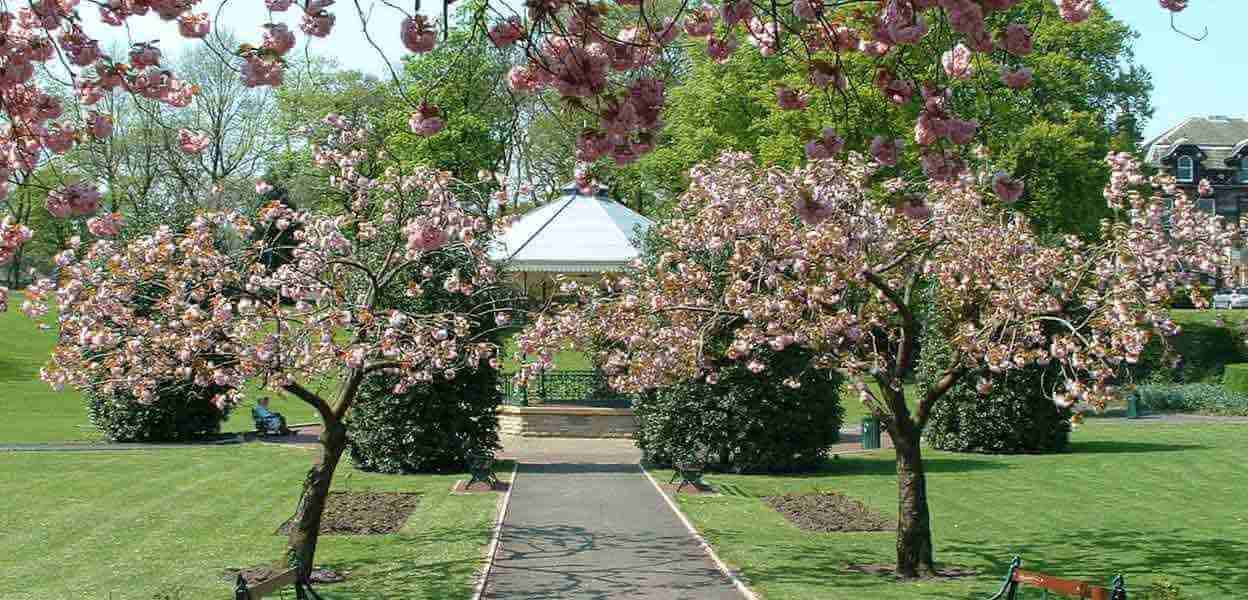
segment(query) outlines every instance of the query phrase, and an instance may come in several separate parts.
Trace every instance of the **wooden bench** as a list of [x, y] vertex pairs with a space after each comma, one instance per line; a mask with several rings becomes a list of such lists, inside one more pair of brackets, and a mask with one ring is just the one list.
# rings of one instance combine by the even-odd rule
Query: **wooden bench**
[[494, 472], [495, 457], [491, 453], [477, 450], [469, 453], [467, 457], [467, 464], [470, 475], [470, 479], [464, 487], [467, 491], [475, 482], [482, 482], [486, 483], [493, 489], [497, 489], [500, 484]]
[[297, 600], [322, 600], [306, 581], [300, 581], [297, 568], [291, 568], [264, 581], [249, 585], [240, 573], [237, 577], [234, 600], [259, 600], [267, 596], [277, 595], [284, 587], [292, 586]]
[[1021, 569], [1021, 559], [1016, 556], [1012, 561], [1001, 590], [989, 600], [1016, 600], [1020, 587], [1030, 587], [1043, 590], [1042, 598], [1047, 600], [1050, 592], [1064, 597], [1085, 600], [1128, 600], [1122, 576], [1115, 577], [1109, 588], [1093, 585], [1086, 582], [1059, 578], [1050, 575]]
[[676, 489], [677, 494], [687, 484], [699, 489], [703, 486], [702, 479], [706, 469], [706, 462], [703, 460], [695, 460], [679, 460], [674, 462], [673, 466], [674, 472], [673, 477], [669, 481], [669, 485], [675, 482], [678, 478], [681, 480]]

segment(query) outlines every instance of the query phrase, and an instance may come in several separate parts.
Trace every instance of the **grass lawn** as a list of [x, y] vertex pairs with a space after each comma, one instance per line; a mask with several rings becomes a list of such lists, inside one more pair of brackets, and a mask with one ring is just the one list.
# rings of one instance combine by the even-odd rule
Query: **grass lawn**
[[1012, 554], [1021, 554], [1029, 568], [1108, 583], [1111, 574], [1124, 573], [1129, 589], [1141, 590], [1155, 575], [1173, 578], [1191, 598], [1235, 597], [1248, 585], [1248, 469], [1241, 458], [1248, 425], [1159, 425], [1088, 424], [1074, 433], [1074, 453], [1066, 455], [1001, 457], [926, 451], [937, 562], [977, 568], [980, 577], [952, 581], [898, 584], [882, 578], [844, 571], [843, 564], [894, 563], [894, 533], [817, 534], [800, 531], [763, 503], [759, 497], [790, 492], [838, 491], [858, 498], [887, 516], [896, 513], [894, 458], [888, 451], [838, 459], [825, 472], [807, 476], [710, 475], [707, 479], [724, 494], [717, 497], [680, 496], [680, 505], [726, 561], [738, 568], [756, 590], [770, 600], [906, 599], [984, 599], [995, 593]]
[[[302, 479], [314, 453], [302, 448], [253, 445], [136, 452], [0, 453], [0, 478], [7, 493], [0, 494], [0, 510], [10, 527], [0, 539], [0, 597], [6, 600], [60, 598], [112, 600], [134, 599], [219, 600], [230, 596], [231, 587], [220, 575], [225, 568], [263, 564], [281, 556], [285, 537], [273, 533], [294, 511]], [[459, 476], [392, 476], [362, 473], [346, 465], [339, 469], [336, 490], [378, 489], [421, 493], [420, 503], [402, 531], [390, 536], [323, 536], [317, 553], [322, 565], [351, 572], [347, 582], [319, 587], [322, 596], [333, 599], [416, 598], [441, 599], [468, 598], [474, 571], [479, 567], [496, 517], [497, 494], [451, 496], [448, 489]], [[510, 464], [498, 467], [509, 476]]]

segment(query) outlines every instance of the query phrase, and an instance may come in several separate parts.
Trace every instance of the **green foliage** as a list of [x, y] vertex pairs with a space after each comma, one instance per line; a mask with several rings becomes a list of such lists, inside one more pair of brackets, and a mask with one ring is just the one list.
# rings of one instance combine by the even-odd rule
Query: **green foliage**
[[220, 390], [170, 382], [160, 387], [153, 402], [143, 404], [126, 392], [93, 392], [86, 394], [90, 420], [108, 440], [116, 442], [166, 442], [183, 441], [218, 433], [222, 422], [228, 417], [229, 409], [220, 410], [210, 401]]
[[1235, 393], [1248, 395], [1248, 363], [1234, 363], [1225, 365], [1222, 381], [1223, 386], [1229, 391]]
[[446, 472], [463, 470], [469, 452], [474, 449], [499, 449], [497, 417], [495, 411], [500, 401], [496, 372], [488, 367], [466, 372], [449, 381], [441, 378], [415, 386], [405, 394], [394, 394], [392, 389], [397, 377], [372, 376], [361, 385], [360, 394], [348, 420], [349, 449], [352, 462], [361, 470], [388, 473]]
[[[991, 393], [981, 395], [976, 388], [978, 380], [965, 377], [951, 388], [933, 407], [923, 436], [932, 447], [948, 451], [1006, 454], [1059, 452], [1068, 450], [1071, 412], [1056, 408], [1048, 391], [1062, 379], [1057, 367], [1030, 366], [990, 377], [993, 385]], [[939, 330], [933, 330], [925, 336], [916, 375], [921, 391], [934, 384], [949, 365], [950, 349]]]
[[[646, 461], [658, 464], [669, 464], [674, 460], [690, 458], [704, 459], [718, 469], [740, 472], [786, 472], [811, 470], [819, 465], [828, 447], [837, 442], [843, 412], [837, 397], [841, 382], [839, 375], [805, 369], [809, 359], [805, 352], [792, 348], [766, 357], [767, 371], [758, 376], [739, 366], [723, 371], [717, 383], [695, 382], [668, 387], [641, 396], [633, 406], [639, 425], [636, 441]], [[790, 376], [800, 380], [800, 387], [792, 388], [781, 383]]]
[[1245, 350], [1238, 334], [1229, 328], [1216, 323], [1202, 320], [1191, 319], [1180, 321], [1182, 331], [1169, 340], [1177, 356], [1177, 365], [1174, 360], [1163, 356], [1161, 344], [1157, 341], [1150, 343], [1141, 359], [1140, 365], [1135, 369], [1137, 381], [1152, 383], [1218, 383], [1222, 381], [1225, 366], [1230, 363], [1248, 362], [1248, 354]]
[[[1025, 0], [1010, 11], [1027, 15], [1016, 20], [1037, 24], [1034, 53], [1009, 65], [1033, 68], [1036, 85], [1024, 91], [1003, 91], [999, 81], [999, 70], [982, 61], [974, 80], [952, 86], [961, 117], [981, 122], [976, 142], [983, 145], [992, 163], [1025, 179], [1028, 188], [1018, 206], [1042, 232], [1096, 236], [1100, 219], [1108, 215], [1101, 193], [1109, 174], [1103, 160], [1110, 148], [1132, 149], [1140, 136], [1139, 124], [1152, 114], [1149, 98], [1151, 83], [1148, 73], [1134, 64], [1132, 49], [1135, 32], [1100, 9], [1086, 22], [1071, 25], [1058, 17], [1052, 0]], [[896, 172], [904, 176], [917, 172], [913, 133], [913, 114], [884, 119], [876, 108], [883, 102], [868, 84], [846, 90], [854, 102], [846, 102], [809, 87], [805, 62], [791, 59], [791, 52], [764, 58], [755, 47], [744, 43], [726, 64], [717, 64], [695, 49], [684, 81], [671, 87], [663, 117], [665, 125], [658, 148], [632, 166], [612, 171], [613, 192], [623, 197], [647, 196], [646, 204], [661, 203], [686, 189], [688, 169], [727, 150], [750, 152], [762, 164], [790, 167], [804, 161], [804, 144], [833, 123], [852, 151], [865, 151], [872, 136], [905, 137], [910, 148]], [[810, 91], [812, 106], [806, 111], [779, 111], [774, 92], [779, 84]], [[869, 81], [875, 64], [850, 55], [841, 64], [857, 82]], [[910, 48], [919, 64], [939, 62], [933, 43]], [[950, 34], [935, 30], [932, 37]]]
[[1220, 385], [1207, 383], [1195, 383], [1191, 384], [1163, 384], [1138, 386], [1134, 392], [1142, 405], [1152, 412], [1169, 412], [1192, 413], [1228, 416], [1248, 416], [1248, 394], [1229, 390]]

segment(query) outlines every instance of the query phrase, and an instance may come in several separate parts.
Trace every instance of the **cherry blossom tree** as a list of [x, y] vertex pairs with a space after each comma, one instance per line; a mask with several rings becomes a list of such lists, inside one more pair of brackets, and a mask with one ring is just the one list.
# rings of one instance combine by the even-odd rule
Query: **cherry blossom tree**
[[[55, 303], [61, 337], [40, 377], [51, 384], [106, 393], [121, 391], [141, 402], [150, 402], [169, 385], [222, 390], [212, 400], [221, 407], [240, 402], [247, 382], [291, 394], [315, 408], [323, 423], [321, 456], [308, 474], [289, 539], [289, 556], [305, 569], [312, 568], [322, 510], [347, 439], [344, 423], [365, 378], [377, 373], [395, 376], [397, 394], [417, 382], [449, 378], [487, 362], [497, 367], [495, 345], [478, 341], [473, 333], [495, 326], [496, 314], [505, 315], [489, 295], [498, 274], [485, 255], [484, 242], [491, 229], [482, 198], [455, 196], [448, 174], [419, 169], [405, 172], [384, 157], [358, 149], [367, 132], [332, 115], [326, 120], [330, 133], [317, 145], [316, 162], [331, 171], [337, 191], [349, 200], [350, 211], [336, 215], [313, 214], [272, 202], [253, 219], [236, 212], [204, 212], [184, 232], [165, 228], [124, 242], [114, 241], [116, 224], [97, 216], [91, 222], [96, 241], [76, 240], [57, 257], [59, 280], [41, 279], [28, 289], [21, 309], [38, 319]], [[420, 296], [436, 286], [466, 299], [467, 310], [416, 314], [381, 303], [398, 295]], [[269, 261], [268, 254], [288, 250], [292, 261]], [[293, 247], [273, 247], [293, 237]], [[460, 266], [445, 269], [447, 259]]]
[[[964, 169], [963, 152], [980, 125], [962, 117], [948, 91], [976, 70], [1003, 70], [1003, 87], [1026, 87], [1031, 77], [1011, 67], [1009, 57], [1027, 52], [1030, 46], [1030, 26], [1010, 10], [1019, 0], [800, 0], [787, 4], [757, 0], [723, 0], [719, 6], [620, 0], [616, 3], [545, 0], [526, 3], [521, 14], [509, 3], [485, 0], [474, 10], [475, 29], [500, 48], [515, 48], [519, 61], [507, 78], [515, 93], [544, 93], [585, 112], [587, 125], [576, 141], [578, 159], [589, 161], [605, 156], [625, 165], [653, 149], [664, 104], [664, 81], [652, 75], [676, 45], [691, 41], [713, 58], [724, 59], [743, 43], [753, 44], [770, 56], [797, 56], [806, 64], [817, 93], [800, 93], [782, 86], [775, 90], [779, 106], [801, 111], [816, 101], [840, 106], [853, 103], [868, 89], [914, 122], [913, 142], [922, 148], [921, 165], [932, 179], [949, 180]], [[110, 55], [85, 29], [78, 0], [38, 0], [14, 12], [0, 11], [0, 100], [0, 119], [9, 125], [0, 138], [0, 176], [16, 180], [48, 156], [68, 151], [74, 144], [109, 135], [109, 116], [92, 108], [107, 94], [130, 93], [177, 107], [187, 106], [198, 89], [164, 66], [161, 51], [155, 41], [136, 42], [125, 56]], [[231, 50], [214, 46], [212, 17], [192, 0], [113, 0], [93, 3], [103, 24], [141, 30], [140, 17], [152, 13], [165, 21], [177, 21], [180, 36], [202, 40], [220, 54]], [[242, 82], [251, 87], [282, 85], [289, 54], [300, 44], [299, 35], [284, 23], [257, 24], [253, 40], [233, 50]], [[336, 22], [332, 0], [264, 0], [271, 15], [297, 9], [303, 13], [298, 31], [308, 39], [330, 37]], [[430, 52], [446, 32], [447, 14], [440, 23], [423, 15], [406, 13], [398, 4], [381, 3], [400, 13], [394, 33], [411, 53]], [[68, 110], [34, 73], [52, 64], [66, 71], [82, 110]], [[406, 98], [412, 106], [411, 129], [419, 135], [435, 135], [444, 125], [440, 108], [421, 98]], [[1096, 0], [1053, 0], [1061, 17], [1075, 23], [1086, 19], [1096, 7]], [[837, 123], [827, 123], [823, 134], [811, 140], [817, 155], [843, 150]], [[368, 39], [380, 51], [367, 26], [376, 16], [354, 1]], [[1160, 8], [1176, 13], [1187, 8], [1184, 0], [1161, 0]], [[22, 237], [11, 222], [4, 233], [9, 244]], [[185, 148], [200, 147], [195, 132], [188, 132]], [[922, 64], [921, 56], [942, 56], [936, 65]]]
[[[1078, 402], [1100, 407], [1129, 386], [1128, 372], [1152, 339], [1164, 345], [1179, 329], [1167, 314], [1168, 300], [1189, 293], [1198, 304], [1207, 302], [1196, 291], [1202, 273], [1213, 273], [1229, 255], [1231, 234], [1218, 217], [1201, 212], [1167, 180], [1146, 181], [1131, 156], [1110, 155], [1113, 176], [1104, 196], [1117, 218], [1103, 223], [1102, 241], [1092, 246], [1072, 236], [1052, 245], [1043, 244], [1025, 217], [1003, 207], [1017, 200], [1023, 185], [1003, 174], [965, 172], [925, 185], [872, 177], [881, 164], [856, 153], [815, 161], [791, 171], [757, 168], [748, 155], [728, 153], [717, 162], [693, 169], [691, 186], [658, 234], [675, 243], [652, 267], [603, 283], [601, 289], [564, 285], [579, 301], [535, 320], [520, 337], [519, 349], [537, 360], [521, 369], [521, 379], [551, 368], [553, 355], [566, 346], [589, 351], [617, 389], [640, 392], [694, 379], [714, 383], [720, 371], [737, 364], [768, 377], [764, 353], [797, 346], [811, 351], [810, 369], [839, 369], [848, 375], [866, 408], [883, 422], [895, 446], [898, 480], [897, 575], [906, 578], [935, 575], [921, 435], [933, 409], [957, 381], [972, 380], [983, 395], [991, 392], [991, 376], [1036, 364], [1058, 366], [1064, 377], [1048, 390], [1057, 406], [1068, 407]], [[920, 295], [930, 295], [948, 328], [935, 333], [948, 339], [954, 351], [934, 384], [909, 399], [902, 380], [924, 328], [919, 312]]]

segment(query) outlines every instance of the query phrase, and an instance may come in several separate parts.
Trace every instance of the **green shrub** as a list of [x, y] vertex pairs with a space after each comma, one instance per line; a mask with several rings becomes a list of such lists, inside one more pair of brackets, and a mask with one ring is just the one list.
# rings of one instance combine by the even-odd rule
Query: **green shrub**
[[138, 402], [127, 392], [87, 392], [89, 420], [108, 440], [116, 442], [176, 442], [219, 433], [221, 422], [228, 417], [229, 409], [219, 410], [210, 400], [221, 390], [215, 387], [201, 388], [186, 384], [168, 384], [160, 387], [154, 401], [146, 404]]
[[362, 383], [359, 395], [347, 422], [350, 456], [355, 465], [362, 470], [389, 473], [456, 472], [465, 469], [467, 454], [474, 449], [496, 450], [500, 447], [496, 409], [501, 398], [498, 391], [497, 372], [484, 365], [476, 371], [466, 371], [450, 381], [440, 378], [414, 386], [404, 395], [393, 394], [393, 387], [397, 380], [395, 376], [372, 376]]
[[[1071, 410], [1057, 408], [1052, 399], [1051, 389], [1062, 380], [1057, 365], [1035, 366], [1012, 370], [992, 376], [993, 391], [985, 395], [976, 391], [979, 375], [961, 378], [933, 408], [923, 436], [929, 445], [942, 450], [999, 454], [1016, 454], [1061, 452], [1069, 448]], [[941, 326], [943, 322], [930, 305], [925, 305], [922, 313], [926, 324], [916, 371], [918, 390], [926, 390], [940, 378], [948, 366], [952, 351]]]
[[[810, 470], [818, 466], [829, 447], [838, 441], [843, 412], [839, 399], [842, 378], [834, 372], [808, 369], [809, 353], [793, 348], [764, 357], [768, 370], [757, 375], [740, 366], [724, 370], [716, 383], [694, 382], [667, 387], [641, 396], [633, 406], [639, 425], [636, 441], [647, 462], [666, 466], [676, 459], [691, 457], [706, 458], [712, 468], [738, 472], [789, 472]], [[788, 377], [795, 377], [801, 384], [795, 389], [782, 383]]]
[[1240, 340], [1240, 335], [1228, 327], [1192, 319], [1183, 319], [1180, 323], [1182, 332], [1169, 340], [1178, 356], [1178, 365], [1173, 365], [1163, 357], [1160, 342], [1155, 340], [1149, 344], [1133, 372], [1136, 381], [1155, 384], [1170, 383], [1216, 383], [1221, 382], [1226, 364], [1248, 361], [1248, 356]]
[[1248, 416], [1248, 395], [1228, 390], [1221, 385], [1201, 383], [1195, 384], [1144, 385], [1137, 387], [1135, 393], [1141, 404], [1150, 412], [1174, 412], [1234, 416]]
[[1226, 364], [1222, 379], [1223, 386], [1229, 391], [1240, 394], [1248, 394], [1248, 363]]

